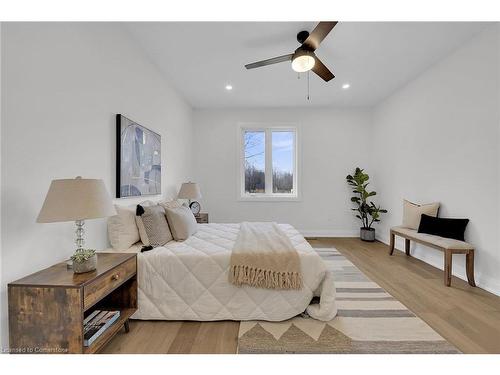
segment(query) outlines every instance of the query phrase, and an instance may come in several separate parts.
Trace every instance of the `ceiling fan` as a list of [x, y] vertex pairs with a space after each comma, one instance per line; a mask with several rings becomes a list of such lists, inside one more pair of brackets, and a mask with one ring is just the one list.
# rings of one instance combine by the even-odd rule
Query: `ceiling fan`
[[265, 66], [288, 61], [291, 61], [292, 69], [297, 72], [305, 72], [311, 70], [324, 80], [327, 82], [335, 77], [333, 73], [327, 68], [315, 54], [314, 51], [318, 48], [320, 44], [329, 33], [336, 26], [337, 22], [320, 22], [310, 34], [308, 31], [302, 31], [297, 34], [297, 41], [302, 44], [293, 53], [264, 60], [245, 65], [246, 69], [251, 69]]

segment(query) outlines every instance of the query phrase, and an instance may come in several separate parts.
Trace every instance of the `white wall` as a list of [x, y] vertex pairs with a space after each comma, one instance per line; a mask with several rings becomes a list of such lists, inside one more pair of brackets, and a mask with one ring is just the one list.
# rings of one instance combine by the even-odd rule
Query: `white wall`
[[[36, 224], [35, 220], [52, 179], [81, 176], [103, 179], [110, 193], [114, 195], [115, 157], [115, 113], [121, 113], [162, 134], [162, 188], [164, 196], [174, 196], [182, 182], [191, 178], [191, 140], [192, 136], [191, 109], [171, 87], [153, 65], [144, 59], [144, 55], [130, 40], [118, 24], [52, 23], [3, 24], [2, 41], [2, 147], [1, 152], [2, 196], [2, 258], [1, 301], [2, 347], [7, 345], [6, 283], [67, 258], [74, 250], [74, 228], [72, 223]], [[107, 247], [106, 225], [103, 219], [87, 221], [87, 246], [99, 249]]]
[[[476, 282], [482, 287], [500, 294], [499, 181], [499, 127], [500, 123], [499, 68], [499, 29], [496, 25], [481, 34], [440, 62], [376, 107], [373, 114], [372, 144], [373, 166], [376, 186], [382, 205], [389, 210], [378, 231], [378, 238], [387, 243], [389, 227], [401, 223], [403, 198], [422, 203], [437, 201], [441, 202], [440, 217], [470, 217], [470, 222], [466, 231], [466, 239], [476, 246]], [[438, 251], [418, 246], [414, 252], [415, 256], [438, 267], [443, 268], [443, 254]], [[464, 256], [455, 256], [453, 274], [465, 279]]]
[[[202, 211], [209, 211], [210, 221], [221, 222], [257, 221], [267, 220], [290, 223], [307, 235], [352, 236], [359, 232], [359, 227], [350, 210], [349, 193], [344, 177], [357, 166], [367, 166], [370, 123], [369, 113], [362, 110], [298, 109], [288, 109], [224, 110], [194, 110], [195, 145], [195, 175], [205, 198], [202, 202]], [[301, 168], [299, 174], [302, 199], [298, 202], [250, 202], [238, 201], [237, 182], [239, 167], [237, 134], [239, 122], [253, 122], [262, 123], [277, 122], [298, 124], [300, 128], [299, 138], [301, 155], [299, 155]]]

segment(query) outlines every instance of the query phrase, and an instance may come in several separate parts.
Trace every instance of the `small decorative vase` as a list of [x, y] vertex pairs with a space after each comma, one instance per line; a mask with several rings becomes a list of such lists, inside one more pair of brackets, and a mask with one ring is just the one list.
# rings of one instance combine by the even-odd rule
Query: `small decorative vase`
[[360, 228], [360, 239], [364, 241], [371, 242], [375, 241], [375, 229], [373, 228], [362, 228], [364, 227]]
[[73, 261], [73, 271], [78, 274], [93, 271], [96, 269], [97, 261], [97, 254], [94, 254], [93, 256], [86, 261], [85, 261], [81, 263]]

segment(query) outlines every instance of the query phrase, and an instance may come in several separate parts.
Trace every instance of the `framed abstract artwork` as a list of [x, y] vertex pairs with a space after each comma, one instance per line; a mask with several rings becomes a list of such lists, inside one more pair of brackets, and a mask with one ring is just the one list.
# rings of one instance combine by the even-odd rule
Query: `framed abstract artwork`
[[116, 140], [117, 144], [116, 167], [116, 197], [119, 198], [161, 194], [161, 135], [131, 120], [120, 114], [116, 114]]

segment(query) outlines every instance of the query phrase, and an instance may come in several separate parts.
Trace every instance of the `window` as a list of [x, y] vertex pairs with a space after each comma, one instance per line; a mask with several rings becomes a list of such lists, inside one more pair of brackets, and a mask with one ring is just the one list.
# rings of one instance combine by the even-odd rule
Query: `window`
[[240, 160], [241, 181], [240, 188], [240, 195], [242, 199], [290, 199], [298, 199], [297, 176], [297, 129], [292, 126], [271, 126], [243, 125], [239, 134], [241, 147]]

